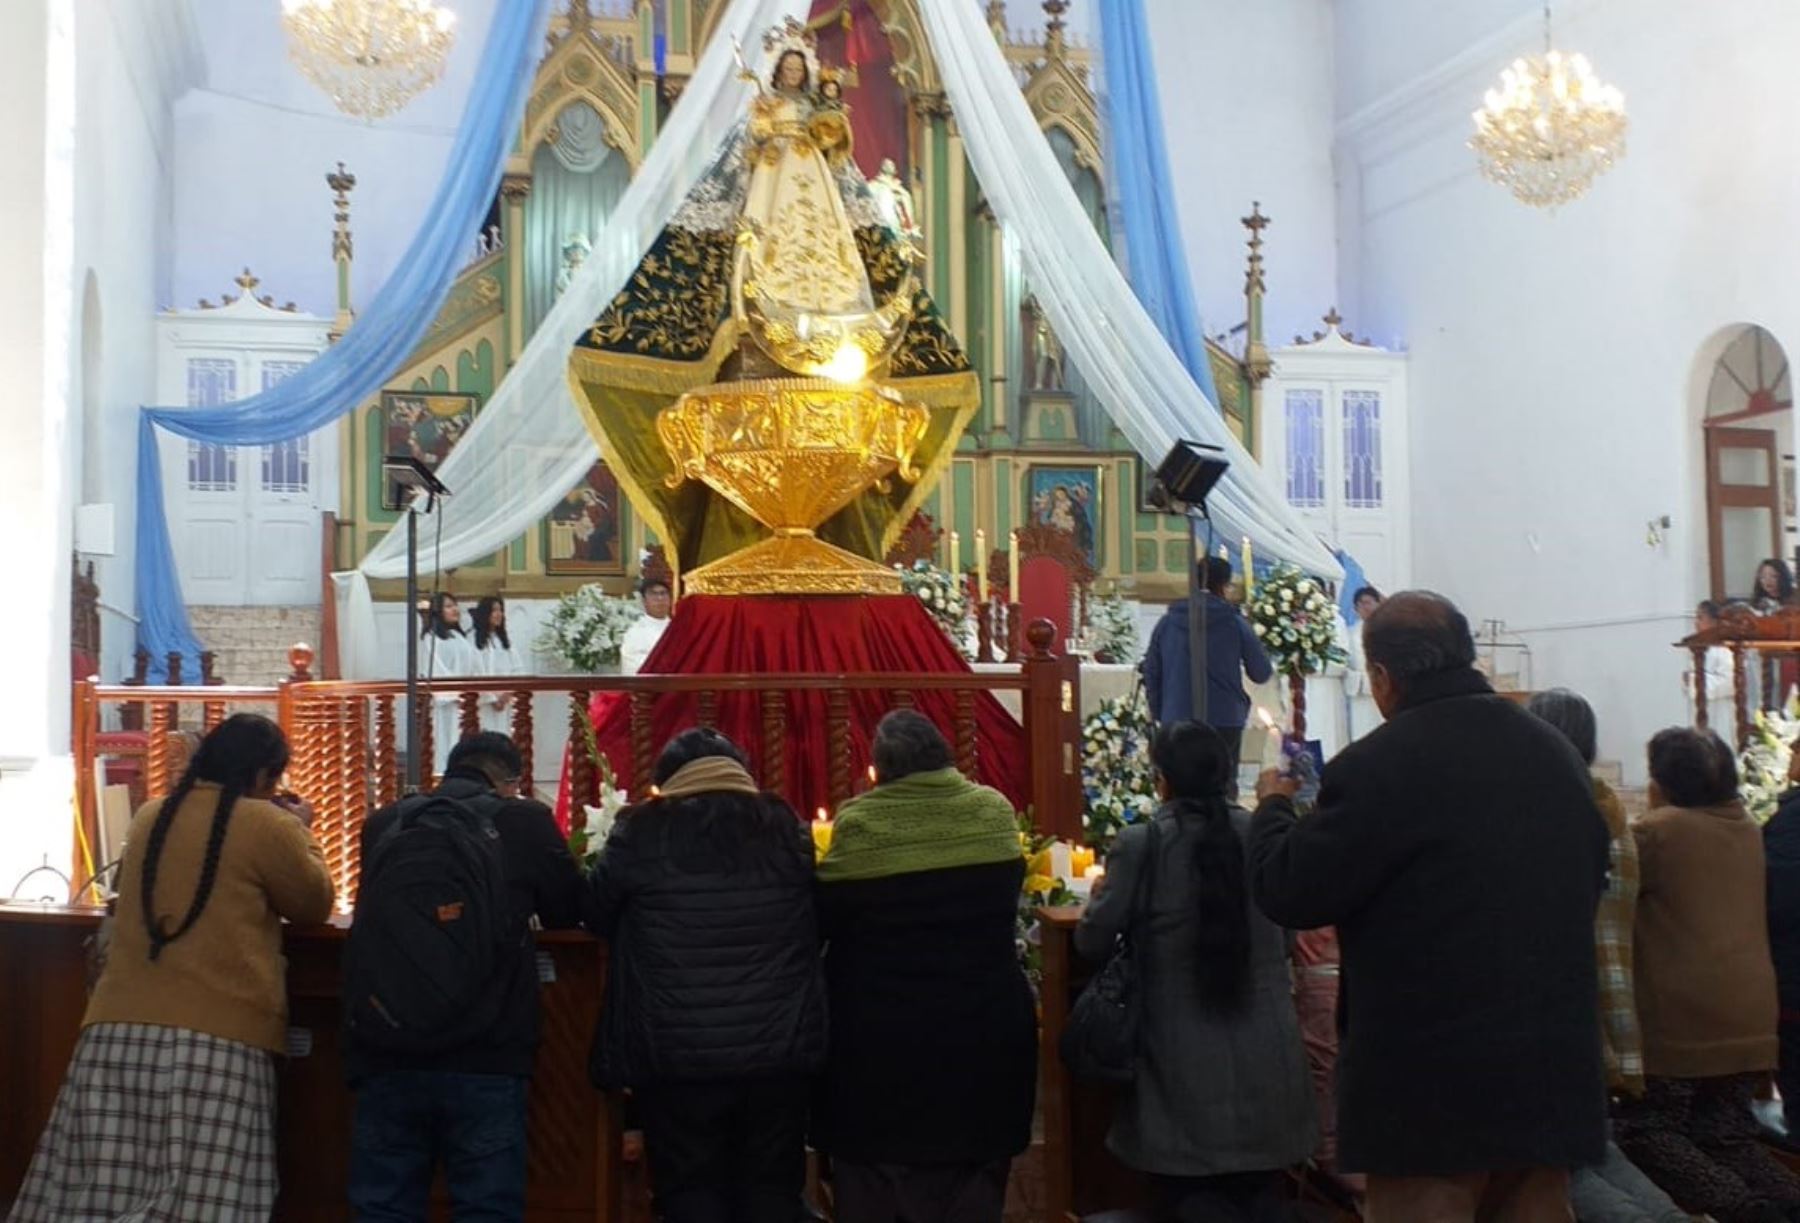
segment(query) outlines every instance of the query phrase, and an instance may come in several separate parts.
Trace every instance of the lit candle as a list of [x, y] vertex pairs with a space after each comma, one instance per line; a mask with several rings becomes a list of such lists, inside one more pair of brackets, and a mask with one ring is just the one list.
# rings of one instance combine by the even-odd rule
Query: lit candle
[[877, 774], [875, 766], [872, 764], [868, 766], [867, 773], [868, 780], [871, 786], [877, 784]]
[[1087, 880], [1092, 881], [1097, 880], [1103, 877], [1105, 873], [1105, 868], [1103, 864], [1096, 863], [1087, 867], [1084, 872], [1082, 877]]
[[946, 568], [953, 574], [960, 571], [960, 538], [959, 533], [953, 530], [950, 534], [950, 559]]
[[1095, 851], [1089, 846], [1072, 846], [1071, 851], [1071, 867], [1074, 877], [1085, 878], [1089, 869], [1096, 864]]
[[947, 570], [954, 570], [954, 560], [953, 551], [955, 544], [955, 531], [943, 533], [944, 545], [944, 560], [943, 567]]
[[1020, 598], [1019, 590], [1020, 580], [1020, 533], [1015, 529], [1011, 534], [1009, 557], [1009, 601], [1016, 603]]
[[1252, 546], [1249, 538], [1246, 534], [1242, 539], [1242, 569], [1243, 589], [1246, 603], [1253, 596], [1254, 588]]
[[1281, 737], [1274, 718], [1266, 708], [1257, 707], [1256, 716], [1265, 735], [1261, 758], [1261, 765], [1264, 770], [1282, 768], [1284, 764]]
[[988, 560], [985, 530], [978, 527], [975, 534], [977, 583], [977, 598], [980, 603], [985, 603], [988, 598]]
[[826, 808], [820, 807], [810, 829], [815, 849], [815, 859], [821, 858], [829, 851], [832, 841], [833, 825]]

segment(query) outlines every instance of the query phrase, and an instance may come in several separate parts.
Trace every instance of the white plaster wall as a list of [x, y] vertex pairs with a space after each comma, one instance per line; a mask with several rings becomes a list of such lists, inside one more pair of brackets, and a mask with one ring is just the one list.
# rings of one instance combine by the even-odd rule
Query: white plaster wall
[[[1686, 720], [1674, 641], [1702, 592], [1705, 543], [1694, 382], [1701, 349], [1726, 324], [1760, 322], [1792, 352], [1800, 351], [1800, 291], [1792, 274], [1793, 218], [1800, 210], [1800, 139], [1791, 122], [1792, 48], [1800, 44], [1800, 10], [1782, 0], [1728, 0], [1700, 6], [1677, 0], [1591, 0], [1566, 6], [1557, 42], [1588, 53], [1600, 75], [1624, 90], [1631, 115], [1630, 154], [1583, 199], [1552, 215], [1524, 207], [1478, 177], [1466, 145], [1470, 112], [1504, 64], [1542, 37], [1526, 6], [1457, 0], [1340, 0], [1337, 32], [1341, 117], [1337, 147], [1344, 311], [1360, 331], [1410, 347], [1415, 581], [1453, 596], [1474, 619], [1502, 618], [1533, 646], [1535, 686], [1568, 685], [1593, 698], [1601, 719], [1602, 754], [1623, 762], [1629, 780], [1643, 777], [1642, 744], [1660, 726]], [[1675, 523], [1663, 547], [1646, 546], [1646, 521], [1668, 513]]]
[[[179, 44], [192, 30], [167, 16], [181, 5], [154, 5], [147, 0], [119, 0], [115, 3], [76, 3], [77, 123], [75, 143], [74, 246], [75, 283], [71, 393], [71, 505], [84, 498], [82, 472], [96, 474], [101, 494], [96, 499], [113, 507], [116, 556], [94, 558], [102, 599], [102, 678], [114, 683], [129, 674], [135, 642], [132, 551], [135, 528], [136, 425], [139, 405], [154, 401], [154, 311], [168, 293], [171, 268], [173, 128], [169, 94], [186, 86], [200, 70], [194, 47]], [[98, 308], [98, 328], [84, 328], [85, 283], [91, 274]], [[98, 337], [97, 360], [84, 360], [83, 331]], [[88, 403], [98, 412], [95, 423], [82, 420]], [[85, 453], [96, 442], [98, 454]]]
[[258, 291], [328, 318], [335, 311], [336, 291], [330, 244], [334, 212], [324, 178], [342, 160], [359, 181], [351, 197], [355, 255], [352, 296], [359, 308], [367, 305], [399, 260], [420, 223], [442, 173], [495, 6], [495, 0], [447, 0], [458, 16], [457, 38], [442, 80], [396, 114], [371, 125], [341, 114], [289, 61], [277, 5], [237, 0], [192, 0], [207, 48], [208, 83], [182, 100], [176, 111], [174, 302], [186, 307], [236, 291], [231, 281], [247, 263], [262, 281]]
[[1175, 198], [1198, 304], [1208, 333], [1217, 334], [1244, 320], [1245, 231], [1240, 223], [1256, 199], [1274, 223], [1265, 233], [1266, 333], [1276, 344], [1303, 330], [1309, 335], [1335, 300], [1336, 248], [1331, 147], [1333, 104], [1333, 14], [1330, 0], [1146, 0]]

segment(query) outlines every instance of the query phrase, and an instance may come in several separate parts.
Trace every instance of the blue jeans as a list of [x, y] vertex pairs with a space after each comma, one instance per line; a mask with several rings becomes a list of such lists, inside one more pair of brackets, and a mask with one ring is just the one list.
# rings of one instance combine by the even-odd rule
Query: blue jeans
[[355, 1218], [363, 1223], [411, 1223], [426, 1219], [434, 1165], [443, 1163], [456, 1223], [481, 1220], [511, 1221], [523, 1218], [527, 1172], [526, 1116], [529, 1080], [514, 1076], [427, 1071], [397, 1071], [372, 1076], [358, 1085], [348, 1192]]

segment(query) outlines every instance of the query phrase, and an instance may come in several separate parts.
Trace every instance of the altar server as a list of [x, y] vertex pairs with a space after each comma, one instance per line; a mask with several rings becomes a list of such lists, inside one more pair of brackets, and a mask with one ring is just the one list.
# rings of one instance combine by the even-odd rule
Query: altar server
[[[480, 674], [480, 661], [461, 627], [461, 613], [458, 601], [449, 591], [439, 591], [431, 599], [419, 649], [419, 676], [426, 680], [447, 680]], [[432, 693], [433, 773], [440, 776], [445, 770], [451, 750], [461, 738], [459, 695], [454, 689]]]
[[669, 583], [661, 578], [653, 577], [645, 580], [639, 592], [645, 615], [628, 627], [621, 641], [621, 674], [627, 676], [639, 674], [645, 662], [669, 626], [672, 598]]
[[303, 801], [277, 792], [290, 752], [280, 728], [264, 717], [238, 713], [207, 734], [171, 795], [142, 806], [131, 821], [117, 881], [116, 915], [102, 929], [105, 959], [65, 1081], [9, 1217], [10, 1223], [56, 1223], [92, 1219], [176, 1220], [269, 1218], [276, 1198], [276, 1057], [287, 1050], [287, 996], [281, 922], [324, 922], [333, 908], [334, 883], [310, 829], [314, 814]]
[[[491, 595], [478, 600], [473, 617], [473, 646], [481, 675], [489, 677], [512, 677], [530, 674], [529, 657], [522, 648], [516, 648], [510, 640], [505, 600], [497, 595]], [[480, 720], [482, 730], [510, 735], [512, 718], [512, 693], [483, 693]]]

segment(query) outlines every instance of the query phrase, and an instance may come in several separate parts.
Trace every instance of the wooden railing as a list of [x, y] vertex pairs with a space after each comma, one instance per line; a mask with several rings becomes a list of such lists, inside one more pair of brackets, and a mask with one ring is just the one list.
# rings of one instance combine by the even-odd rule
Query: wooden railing
[[[596, 693], [622, 693], [629, 706], [632, 775], [639, 797], [660, 744], [653, 740], [652, 717], [660, 697], [694, 696], [702, 725], [716, 715], [721, 695], [753, 695], [760, 709], [760, 751], [763, 787], [789, 795], [788, 739], [817, 729], [789, 724], [791, 694], [826, 693], [825, 758], [833, 804], [851, 796], [856, 781], [851, 753], [851, 694], [884, 693], [890, 707], [910, 706], [919, 693], [951, 693], [954, 725], [944, 727], [961, 769], [973, 775], [977, 766], [977, 700], [984, 694], [1017, 692], [1025, 734], [1022, 787], [1039, 828], [1067, 839], [1080, 838], [1082, 802], [1079, 763], [1079, 672], [1076, 660], [1051, 654], [1053, 626], [1040, 620], [1027, 631], [1031, 649], [1016, 673], [752, 674], [461, 678], [419, 684], [420, 755], [427, 774], [434, 756], [430, 695], [457, 693], [461, 734], [478, 730], [483, 696], [497, 693], [511, 696], [512, 737], [524, 760], [526, 783], [558, 777], [563, 761], [538, 759], [536, 745], [541, 700], [566, 701], [569, 742], [581, 743]], [[144, 797], [167, 793], [180, 773], [183, 726], [203, 733], [244, 705], [272, 714], [287, 734], [292, 754], [287, 783], [315, 807], [316, 831], [344, 896], [352, 896], [359, 873], [360, 828], [368, 813], [402, 796], [405, 682], [317, 681], [310, 672], [314, 652], [302, 644], [290, 652], [293, 675], [276, 687], [105, 685], [91, 679], [76, 686], [74, 734], [78, 810], [89, 845], [99, 845], [96, 763], [107, 755], [101, 729], [102, 708], [134, 702], [143, 712]], [[569, 752], [571, 792], [591, 793], [594, 766], [584, 751]]]
[[[1708, 691], [1705, 660], [1709, 648], [1726, 648], [1731, 658], [1735, 742], [1740, 750], [1747, 746], [1754, 721], [1748, 683], [1750, 658], [1754, 654], [1759, 680], [1761, 710], [1778, 710], [1786, 697], [1787, 684], [1782, 677], [1782, 663], [1800, 659], [1800, 608], [1783, 608], [1760, 616], [1741, 606], [1725, 608], [1714, 627], [1693, 634], [1674, 644], [1691, 657], [1691, 686], [1695, 727], [1709, 728], [1711, 695]], [[1724, 734], [1726, 728], [1712, 728]]]

